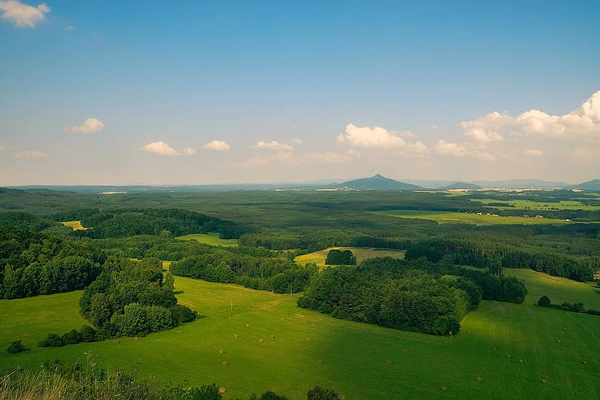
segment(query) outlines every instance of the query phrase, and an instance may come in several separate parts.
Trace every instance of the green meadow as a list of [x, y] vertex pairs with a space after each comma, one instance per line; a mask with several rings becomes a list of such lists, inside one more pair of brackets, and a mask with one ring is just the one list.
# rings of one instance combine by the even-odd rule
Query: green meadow
[[[506, 209], [513, 210], [537, 210], [541, 211], [554, 210], [573, 210], [596, 211], [600, 210], [600, 205], [585, 205], [579, 201], [569, 200], [571, 201], [549, 202], [539, 202], [527, 200], [517, 200], [501, 201], [493, 199], [471, 199], [471, 201], [483, 203], [486, 206], [492, 203], [494, 204], [493, 208], [504, 210]], [[498, 206], [502, 203], [507, 205], [503, 206]]]
[[294, 260], [297, 264], [302, 265], [309, 263], [313, 263], [322, 268], [325, 267], [325, 261], [329, 251], [333, 249], [344, 250], [351, 250], [359, 263], [368, 258], [383, 257], [404, 258], [404, 251], [398, 250], [371, 248], [338, 247], [331, 247], [326, 249], [303, 255], [296, 256]]
[[[74, 345], [53, 349], [37, 348], [22, 354], [0, 356], [0, 369], [37, 366], [45, 360], [82, 361], [91, 354], [100, 366], [111, 369], [123, 368], [157, 376], [175, 385], [185, 381], [193, 386], [214, 382], [228, 389], [225, 399], [273, 390], [292, 399], [302, 399], [314, 384], [335, 388], [348, 399], [444, 399], [591, 399], [600, 397], [600, 317], [540, 308], [534, 305], [538, 295], [529, 296], [524, 305], [485, 301], [462, 321], [462, 332], [452, 338], [400, 331], [333, 318], [316, 312], [296, 308], [297, 295], [279, 295], [228, 285], [176, 277], [176, 288], [180, 302], [196, 310], [205, 317], [169, 331], [152, 334], [137, 341], [132, 338]], [[77, 301], [80, 292], [24, 299], [0, 301], [1, 339], [2, 347], [15, 338], [30, 346], [51, 331], [62, 333], [85, 323], [78, 313]], [[510, 269], [520, 275], [537, 291], [540, 286], [551, 297], [575, 300], [574, 296], [598, 296], [590, 286], [573, 288], [568, 281], [549, 282], [539, 274]]]
[[205, 244], [216, 246], [224, 246], [229, 247], [238, 245], [238, 239], [222, 239], [219, 237], [220, 233], [208, 233], [206, 234], [191, 234], [177, 237], [177, 239], [189, 241], [190, 240], [194, 240], [200, 243]]
[[564, 224], [570, 222], [562, 220], [545, 218], [530, 218], [511, 216], [480, 215], [472, 213], [466, 213], [439, 211], [423, 211], [401, 210], [389, 210], [385, 211], [376, 211], [375, 214], [401, 218], [409, 218], [433, 220], [439, 223], [462, 223], [480, 225], [513, 224], [531, 225], [544, 224]]

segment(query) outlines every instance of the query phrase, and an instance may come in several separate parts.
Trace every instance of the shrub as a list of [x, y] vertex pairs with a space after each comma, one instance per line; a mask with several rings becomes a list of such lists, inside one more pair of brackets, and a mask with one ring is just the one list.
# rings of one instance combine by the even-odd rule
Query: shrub
[[544, 295], [538, 301], [538, 306], [543, 307], [549, 307], [551, 303], [551, 301], [548, 297]]
[[319, 386], [316, 386], [308, 392], [307, 396], [307, 400], [338, 400], [338, 395], [333, 389], [327, 388], [323, 388]]
[[38, 346], [41, 347], [59, 347], [64, 346], [64, 344], [61, 337], [58, 335], [54, 333], [49, 333], [46, 339], [43, 340], [39, 342]]
[[16, 340], [18, 341], [14, 341], [7, 347], [6, 352], [9, 353], [18, 353], [30, 350], [23, 345], [21, 340]]

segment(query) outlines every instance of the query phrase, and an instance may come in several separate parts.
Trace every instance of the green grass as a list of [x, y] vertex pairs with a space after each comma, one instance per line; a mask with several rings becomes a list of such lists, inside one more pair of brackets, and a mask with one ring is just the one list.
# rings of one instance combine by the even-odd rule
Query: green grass
[[585, 308], [594, 309], [600, 311], [600, 289], [595, 287], [595, 283], [589, 282], [588, 283], [576, 282], [565, 278], [555, 277], [528, 269], [514, 269], [504, 268], [502, 272], [506, 275], [511, 275], [523, 280], [528, 290], [529, 295], [527, 300], [536, 304], [541, 296], [546, 295], [551, 299], [552, 303], [561, 304], [564, 302], [575, 303], [579, 302], [584, 303]]
[[6, 300], [0, 300], [0, 355], [13, 340], [22, 340], [24, 345], [28, 347], [36, 345], [41, 340], [45, 338], [48, 333], [53, 332], [64, 333], [73, 328], [78, 329], [86, 322], [79, 312], [78, 302], [82, 291], [20, 299]]
[[308, 263], [314, 263], [321, 267], [325, 267], [325, 260], [330, 250], [334, 249], [347, 250], [351, 250], [357, 259], [357, 264], [368, 258], [385, 257], [404, 258], [404, 251], [384, 249], [372, 248], [337, 247], [332, 247], [323, 250], [295, 257], [294, 261], [300, 265], [304, 265]]
[[65, 221], [61, 223], [64, 224], [62, 225], [72, 228], [74, 231], [79, 230], [87, 230], [88, 228], [83, 227], [81, 223], [81, 221]]
[[222, 239], [219, 237], [220, 233], [209, 233], [207, 234], [191, 234], [177, 237], [177, 239], [184, 240], [194, 240], [200, 243], [216, 246], [224, 246], [229, 247], [238, 245], [238, 239]]
[[585, 205], [578, 201], [561, 201], [556, 203], [552, 202], [540, 202], [525, 200], [517, 200], [501, 201], [493, 199], [471, 199], [471, 201], [483, 203], [484, 205], [488, 205], [490, 203], [503, 203], [507, 206], [492, 206], [490, 207], [503, 210], [507, 209], [512, 210], [536, 210], [540, 211], [555, 210], [577, 210], [596, 211], [600, 210], [600, 205]]
[[465, 213], [438, 211], [422, 211], [400, 210], [390, 210], [388, 211], [380, 211], [374, 212], [375, 214], [402, 218], [410, 218], [434, 220], [439, 223], [463, 223], [479, 225], [512, 224], [523, 224], [527, 225], [548, 224], [564, 224], [569, 222], [563, 220], [543, 218], [544, 219], [529, 218], [508, 216], [504, 217], [489, 215], [479, 215], [471, 213]]
[[[600, 394], [600, 317], [570, 313], [533, 306], [529, 298], [525, 305], [486, 302], [464, 319], [462, 332], [453, 339], [400, 331], [336, 319], [316, 312], [299, 309], [295, 306], [296, 296], [282, 295], [176, 277], [176, 289], [183, 292], [178, 296], [182, 304], [188, 305], [207, 317], [172, 330], [150, 335], [137, 341], [131, 338], [52, 349], [35, 349], [24, 354], [0, 356], [0, 370], [17, 366], [37, 366], [43, 361], [57, 357], [65, 361], [84, 360], [87, 351], [97, 354], [99, 365], [108, 368], [133, 368], [144, 374], [153, 374], [173, 383], [181, 383], [186, 376], [191, 386], [214, 382], [228, 389], [226, 400], [272, 389], [293, 399], [304, 399], [308, 389], [316, 384], [334, 388], [349, 399], [546, 399], [597, 398]], [[10, 340], [19, 339], [33, 328], [41, 338], [44, 325], [56, 319], [56, 315], [42, 315], [40, 306], [49, 303], [67, 317], [46, 329], [62, 332], [81, 325], [76, 303], [77, 293], [0, 302], [1, 327], [10, 326]], [[19, 314], [20, 322], [9, 322], [14, 310]], [[53, 299], [70, 297], [72, 301], [62, 302]], [[537, 281], [539, 276], [526, 277], [531, 282]], [[441, 392], [442, 385], [448, 387], [448, 392]], [[564, 284], [556, 289], [556, 298]], [[235, 309], [230, 317], [231, 301]]]

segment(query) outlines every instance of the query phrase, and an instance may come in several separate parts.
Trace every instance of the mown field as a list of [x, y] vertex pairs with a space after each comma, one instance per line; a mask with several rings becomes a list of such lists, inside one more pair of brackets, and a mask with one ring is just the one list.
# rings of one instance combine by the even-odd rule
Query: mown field
[[62, 222], [63, 225], [71, 228], [74, 230], [87, 230], [88, 228], [83, 227], [81, 223], [82, 222], [78, 220], [76, 221], [66, 221]]
[[359, 263], [368, 258], [383, 257], [404, 258], [404, 251], [399, 250], [395, 250], [372, 248], [337, 247], [332, 247], [304, 255], [296, 256], [294, 260], [296, 263], [303, 266], [308, 263], [314, 263], [321, 268], [325, 266], [325, 261], [329, 251], [333, 249], [346, 250], [351, 250]]
[[511, 216], [504, 217], [491, 215], [480, 215], [472, 213], [466, 213], [439, 211], [423, 211], [401, 210], [389, 210], [385, 211], [376, 211], [375, 214], [401, 218], [425, 219], [435, 221], [441, 224], [457, 223], [481, 225], [512, 224], [534, 225], [541, 224], [564, 224], [570, 222], [563, 220], [544, 218], [530, 218]]
[[226, 246], [226, 247], [238, 245], [238, 239], [222, 239], [219, 237], [220, 233], [208, 233], [206, 234], [191, 234], [177, 237], [177, 239], [184, 240], [194, 240], [200, 243], [216, 246]]
[[[504, 210], [504, 209], [515, 210], [537, 210], [541, 211], [550, 210], [575, 210], [596, 211], [600, 210], [600, 205], [586, 205], [579, 201], [569, 200], [571, 201], [549, 202], [539, 202], [527, 200], [519, 200], [501, 201], [494, 199], [471, 199], [471, 201], [483, 203], [485, 205], [492, 203], [494, 204], [493, 208]], [[504, 207], [497, 204], [506, 204]]]
[[[451, 339], [395, 330], [335, 319], [317, 312], [298, 309], [295, 304], [298, 295], [279, 295], [232, 286], [176, 277], [176, 288], [180, 302], [200, 312], [205, 318], [172, 330], [150, 335], [138, 341], [130, 338], [51, 349], [36, 349], [20, 355], [0, 355], [0, 369], [38, 366], [42, 361], [57, 358], [70, 362], [86, 360], [86, 352], [92, 352], [101, 367], [135, 369], [141, 373], [156, 375], [174, 384], [182, 383], [186, 378], [191, 386], [215, 382], [229, 390], [224, 398], [230, 399], [271, 389], [292, 399], [304, 399], [308, 389], [316, 384], [334, 388], [348, 399], [574, 399], [591, 399], [600, 397], [600, 317], [540, 308], [532, 304], [538, 296], [527, 299], [525, 306], [484, 301], [477, 312], [470, 313], [462, 322], [462, 332]], [[49, 331], [63, 333], [84, 323], [76, 308], [79, 292], [26, 299], [0, 301], [1, 346], [14, 339], [23, 339], [26, 345], [32, 345]], [[597, 296], [590, 286], [570, 287], [571, 282], [560, 279], [552, 283], [518, 269], [528, 283], [554, 289], [549, 297]]]

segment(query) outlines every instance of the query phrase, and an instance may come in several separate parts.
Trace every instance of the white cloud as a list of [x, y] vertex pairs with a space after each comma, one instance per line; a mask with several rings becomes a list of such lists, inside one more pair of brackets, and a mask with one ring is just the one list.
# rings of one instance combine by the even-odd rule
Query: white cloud
[[447, 142], [441, 138], [433, 149], [436, 154], [455, 157], [462, 158], [469, 157], [484, 161], [495, 161], [495, 157], [491, 154], [487, 152], [476, 149], [471, 148], [468, 144], [464, 144]]
[[203, 149], [215, 151], [229, 151], [231, 147], [227, 142], [220, 140], [212, 140], [212, 141], [201, 146]]
[[70, 26], [67, 26], [63, 29], [66, 31], [71, 31], [75, 30], [75, 27], [72, 25], [68, 25]]
[[161, 155], [166, 156], [173, 156], [192, 155], [196, 153], [196, 150], [193, 148], [186, 148], [181, 152], [179, 152], [172, 147], [166, 143], [162, 141], [155, 141], [157, 142], [152, 142], [142, 147], [141, 150], [144, 151]]
[[48, 154], [35, 150], [26, 150], [15, 154], [15, 157], [24, 159], [39, 158], [43, 158], [48, 157]]
[[285, 144], [278, 143], [277, 141], [266, 142], [264, 141], [260, 141], [254, 146], [252, 146], [252, 148], [259, 149], [264, 149], [282, 151], [292, 151], [293, 147], [289, 145]]
[[525, 151], [526, 155], [527, 155], [535, 157], [542, 157], [544, 156], [544, 152], [542, 150], [536, 149], [529, 149]]
[[37, 24], [38, 24], [46, 19], [46, 14], [50, 12], [50, 8], [44, 3], [40, 4], [36, 7], [31, 6], [18, 1], [0, 1], [0, 9], [2, 12], [2, 19], [9, 21], [14, 24], [14, 26], [22, 28], [35, 28]]
[[405, 140], [398, 135], [388, 131], [387, 129], [377, 126], [372, 128], [368, 127], [358, 127], [353, 124], [348, 124], [345, 129], [345, 133], [338, 135], [337, 139], [338, 143], [346, 144], [352, 147], [366, 149], [371, 148], [384, 149], [397, 148], [406, 146]]
[[303, 140], [299, 139], [300, 138], [296, 138], [292, 140], [293, 143], [299, 145], [299, 144], [303, 144]]
[[78, 126], [74, 126], [70, 128], [66, 127], [64, 129], [65, 131], [76, 134], [88, 134], [98, 132], [103, 130], [105, 126], [103, 122], [96, 118], [87, 118], [82, 125]]
[[600, 91], [597, 91], [577, 109], [569, 113], [561, 115], [550, 115], [542, 111], [534, 109], [526, 111], [516, 116], [511, 116], [504, 113], [493, 112], [477, 119], [460, 123], [464, 135], [474, 141], [482, 143], [502, 141], [507, 133], [516, 136], [523, 135], [552, 138], [559, 138], [589, 142], [600, 142]]

